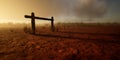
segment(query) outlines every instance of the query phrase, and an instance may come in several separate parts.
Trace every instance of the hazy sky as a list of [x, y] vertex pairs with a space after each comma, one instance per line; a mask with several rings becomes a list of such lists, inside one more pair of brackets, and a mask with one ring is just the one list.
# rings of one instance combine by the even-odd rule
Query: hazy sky
[[96, 22], [120, 22], [120, 0], [0, 0], [0, 22], [13, 22], [17, 21], [17, 22], [19, 21], [24, 22], [29, 21], [29, 19], [25, 19], [24, 16], [25, 14], [30, 15], [32, 11], [33, 13], [34, 11], [37, 16], [45, 17], [49, 17], [54, 16], [56, 21], [61, 22], [67, 22], [65, 21], [72, 22], [82, 22], [80, 21], [85, 22], [90, 20], [88, 19], [92, 19], [89, 21]]

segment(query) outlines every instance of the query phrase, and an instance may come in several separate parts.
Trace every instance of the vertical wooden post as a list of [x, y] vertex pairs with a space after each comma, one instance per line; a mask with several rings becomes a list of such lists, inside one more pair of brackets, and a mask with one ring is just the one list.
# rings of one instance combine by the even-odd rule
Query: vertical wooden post
[[32, 33], [35, 34], [35, 16], [33, 12], [31, 14], [32, 18], [31, 21], [32, 25], [31, 23], [32, 27]]
[[54, 17], [51, 17], [51, 30], [54, 31], [55, 31], [54, 21]]
[[31, 18], [31, 21], [32, 33], [35, 34], [36, 27], [35, 26], [35, 19], [40, 19], [44, 20], [51, 21], [51, 30], [54, 31], [55, 31], [54, 21], [54, 17], [51, 17], [51, 19], [49, 18], [37, 17], [35, 17], [34, 11], [33, 13], [32, 11], [31, 16], [27, 15], [25, 15], [25, 18]]

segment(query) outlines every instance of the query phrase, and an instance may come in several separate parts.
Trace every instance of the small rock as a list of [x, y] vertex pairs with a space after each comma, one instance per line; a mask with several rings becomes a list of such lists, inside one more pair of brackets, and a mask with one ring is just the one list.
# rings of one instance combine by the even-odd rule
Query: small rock
[[62, 50], [58, 50], [59, 53], [62, 53], [64, 51]]
[[37, 44], [36, 49], [40, 49], [40, 46], [38, 45]]
[[69, 48], [69, 51], [73, 54], [77, 54], [78, 53], [77, 49]]
[[28, 42], [28, 45], [35, 45], [37, 43], [33, 42]]

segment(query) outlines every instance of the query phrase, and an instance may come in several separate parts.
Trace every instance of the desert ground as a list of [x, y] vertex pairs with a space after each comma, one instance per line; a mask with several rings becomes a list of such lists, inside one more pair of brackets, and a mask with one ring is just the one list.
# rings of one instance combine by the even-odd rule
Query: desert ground
[[30, 33], [31, 31], [31, 29], [29, 24], [15, 24], [10, 23], [6, 24], [0, 24], [0, 60], [120, 60], [120, 24], [98, 24], [100, 23], [95, 24], [89, 23], [86, 24], [82, 23], [58, 23], [55, 25], [56, 29], [55, 33], [51, 31], [50, 26], [49, 24], [45, 24], [44, 26], [37, 25], [36, 30], [36, 34], [34, 35]]

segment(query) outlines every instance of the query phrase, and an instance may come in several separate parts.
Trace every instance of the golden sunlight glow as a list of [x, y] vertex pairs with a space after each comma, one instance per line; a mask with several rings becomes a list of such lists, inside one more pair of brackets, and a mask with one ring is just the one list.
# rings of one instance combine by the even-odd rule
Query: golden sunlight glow
[[47, 16], [47, 14], [45, 12], [46, 8], [45, 10], [44, 5], [41, 5], [39, 2], [39, 0], [33, 1], [35, 0], [0, 0], [0, 23], [7, 22], [19, 22], [16, 20], [22, 21], [26, 20], [24, 17], [25, 13], [26, 14], [30, 15], [32, 13], [30, 12], [35, 12], [37, 16]]

